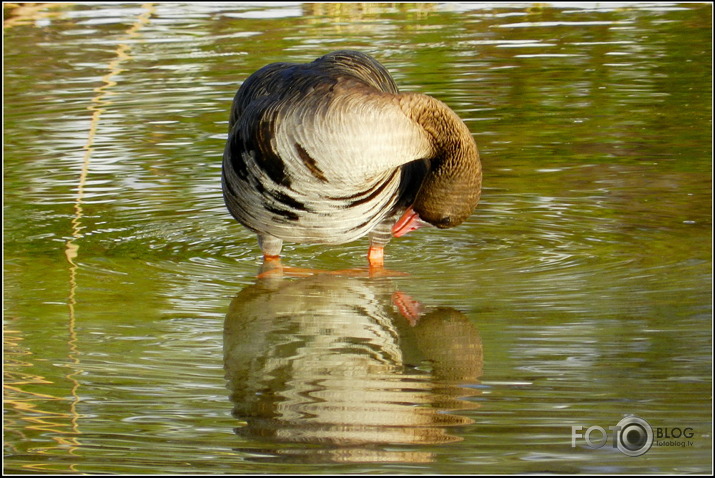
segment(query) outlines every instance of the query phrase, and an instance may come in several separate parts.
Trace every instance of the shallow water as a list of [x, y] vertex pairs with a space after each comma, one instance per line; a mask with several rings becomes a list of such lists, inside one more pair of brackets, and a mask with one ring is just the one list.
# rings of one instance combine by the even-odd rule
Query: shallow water
[[[77, 4], [5, 12], [4, 67], [4, 295], [5, 473], [82, 473], [707, 473], [712, 471], [712, 123], [711, 6], [703, 4], [396, 4]], [[231, 98], [245, 76], [271, 61], [308, 61], [340, 47], [369, 51], [387, 66], [403, 90], [430, 93], [452, 106], [473, 131], [482, 155], [485, 189], [478, 210], [464, 225], [448, 231], [422, 230], [393, 241], [386, 250], [388, 267], [410, 275], [380, 279], [323, 276], [258, 281], [259, 253], [254, 237], [231, 219], [220, 198], [220, 162]], [[337, 247], [286, 245], [285, 264], [335, 270], [364, 265], [367, 241]], [[614, 448], [611, 428], [630, 413], [649, 421], [655, 436], [652, 449], [633, 458]], [[595, 425], [608, 431], [608, 444], [590, 448], [582, 435]]]

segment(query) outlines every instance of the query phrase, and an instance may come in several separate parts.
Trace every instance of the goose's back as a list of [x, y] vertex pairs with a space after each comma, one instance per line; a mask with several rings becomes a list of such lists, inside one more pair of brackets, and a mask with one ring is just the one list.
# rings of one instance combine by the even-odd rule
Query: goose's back
[[310, 63], [303, 64], [279, 62], [267, 65], [252, 74], [241, 86], [235, 96], [229, 122], [229, 132], [251, 104], [257, 101], [261, 104], [281, 102], [287, 103], [292, 99], [301, 97], [317, 89], [327, 92], [338, 82], [348, 79], [363, 83], [368, 87], [387, 93], [398, 93], [397, 86], [387, 70], [378, 62], [368, 55], [354, 51], [337, 51], [324, 56]]

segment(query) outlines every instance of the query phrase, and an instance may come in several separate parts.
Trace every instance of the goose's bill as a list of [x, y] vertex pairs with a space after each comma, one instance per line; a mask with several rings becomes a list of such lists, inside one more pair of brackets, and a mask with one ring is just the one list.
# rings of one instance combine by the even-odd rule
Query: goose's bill
[[430, 224], [422, 220], [417, 212], [414, 211], [412, 207], [408, 207], [405, 212], [395, 224], [392, 228], [391, 232], [394, 237], [400, 237], [421, 227], [430, 225]]

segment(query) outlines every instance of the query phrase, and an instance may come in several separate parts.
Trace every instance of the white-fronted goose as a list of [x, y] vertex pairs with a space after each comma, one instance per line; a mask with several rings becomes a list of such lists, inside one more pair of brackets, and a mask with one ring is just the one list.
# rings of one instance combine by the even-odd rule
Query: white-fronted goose
[[250, 76], [241, 86], [234, 99], [229, 122], [229, 134], [223, 158], [222, 185], [226, 205], [235, 219], [258, 235], [259, 244], [266, 259], [279, 256], [283, 241], [298, 243], [337, 244], [349, 242], [368, 234], [370, 241], [368, 257], [371, 269], [383, 266], [383, 249], [392, 236], [398, 237], [425, 224], [446, 228], [460, 225], [472, 212], [479, 201], [482, 175], [477, 146], [468, 128], [447, 105], [429, 96], [416, 93], [401, 93], [385, 68], [372, 57], [356, 51], [336, 51], [307, 64], [277, 63], [267, 65]]

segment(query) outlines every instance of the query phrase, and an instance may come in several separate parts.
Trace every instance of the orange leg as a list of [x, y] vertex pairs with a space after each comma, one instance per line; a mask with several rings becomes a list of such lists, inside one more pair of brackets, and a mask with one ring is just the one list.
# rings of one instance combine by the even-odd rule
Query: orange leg
[[327, 271], [312, 269], [297, 268], [282, 265], [280, 256], [276, 255], [264, 255], [263, 262], [258, 278], [276, 277], [303, 277], [315, 274], [322, 274], [341, 275], [355, 277], [395, 277], [408, 275], [409, 274], [393, 271], [389, 271], [384, 268], [384, 246], [371, 245], [368, 252], [368, 271], [363, 268], [333, 271]]
[[382, 246], [371, 245], [368, 252], [368, 261], [370, 269], [379, 269], [384, 268], [384, 247]]
[[372, 244], [368, 251], [368, 265], [369, 263], [368, 273], [369, 277], [395, 277], [406, 276], [410, 274], [385, 269], [384, 264], [384, 246], [380, 245], [376, 245]]

